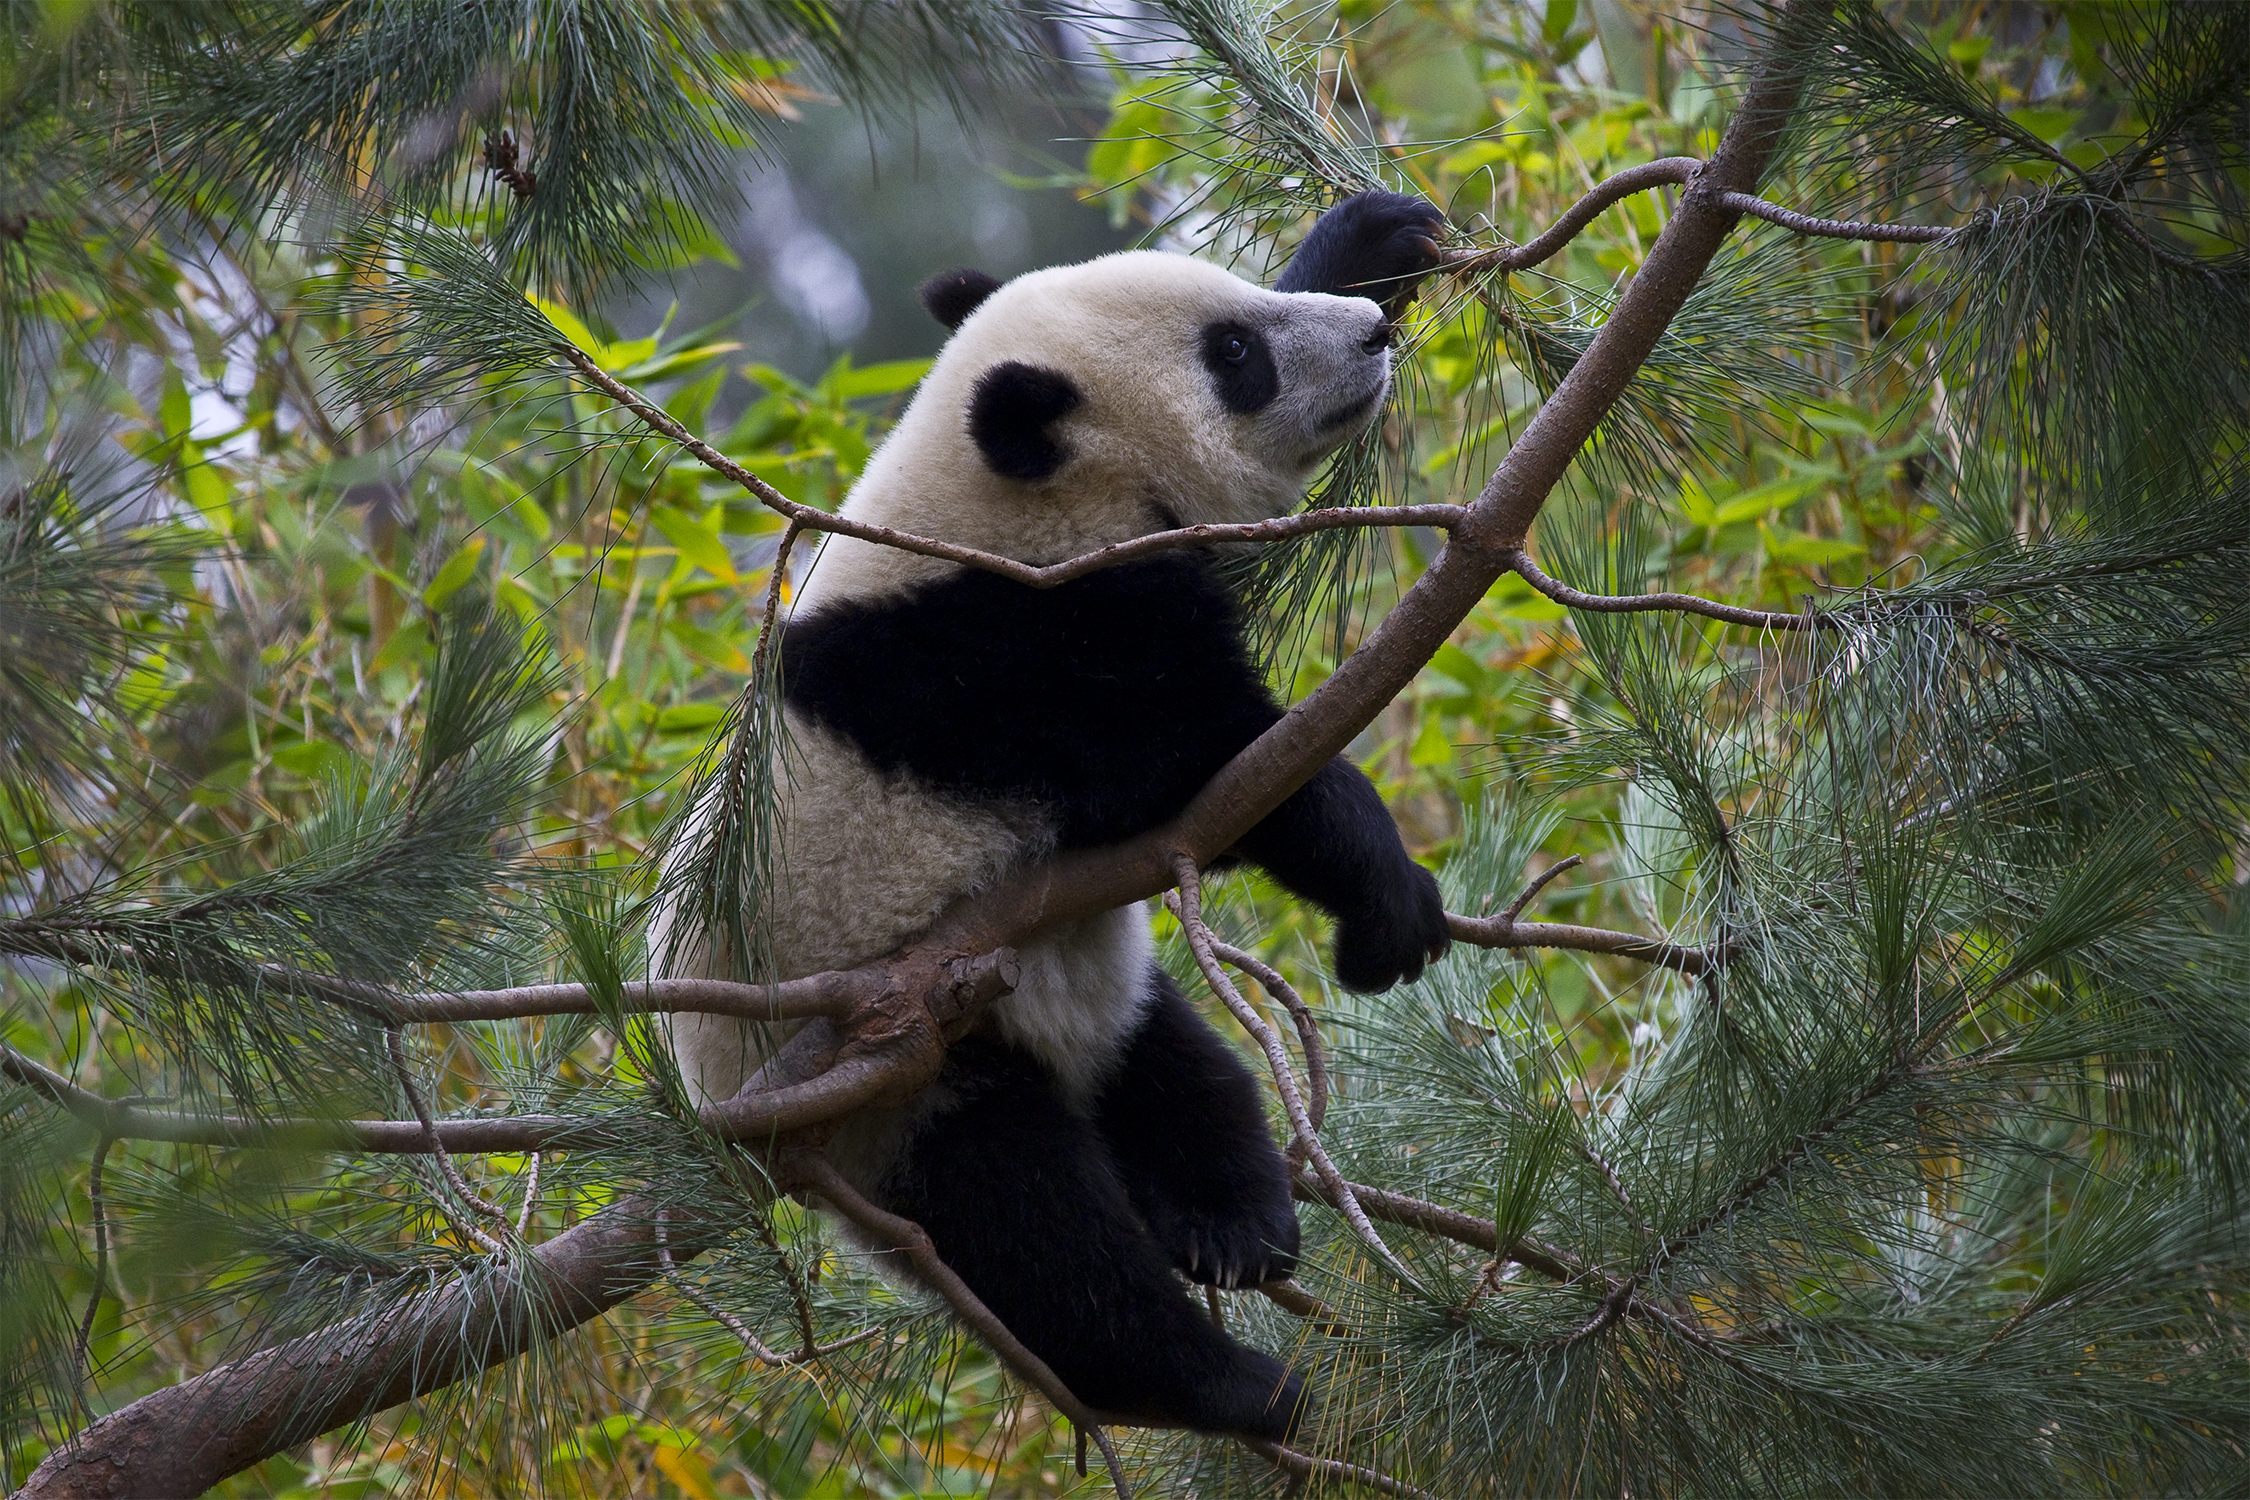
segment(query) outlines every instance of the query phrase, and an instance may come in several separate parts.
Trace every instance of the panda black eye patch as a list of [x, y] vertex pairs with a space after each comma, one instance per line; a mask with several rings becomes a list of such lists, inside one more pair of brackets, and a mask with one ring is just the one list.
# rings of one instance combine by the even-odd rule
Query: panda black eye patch
[[969, 430], [988, 466], [1002, 477], [1028, 482], [1050, 478], [1069, 456], [1061, 442], [1048, 430], [1053, 423], [1079, 406], [1083, 398], [1077, 387], [1064, 374], [1012, 360], [995, 365], [977, 380], [968, 411]]
[[1278, 396], [1279, 388], [1278, 374], [1271, 350], [1262, 334], [1237, 322], [1220, 321], [1207, 325], [1201, 333], [1201, 357], [1224, 407], [1232, 413], [1247, 414], [1262, 410]]

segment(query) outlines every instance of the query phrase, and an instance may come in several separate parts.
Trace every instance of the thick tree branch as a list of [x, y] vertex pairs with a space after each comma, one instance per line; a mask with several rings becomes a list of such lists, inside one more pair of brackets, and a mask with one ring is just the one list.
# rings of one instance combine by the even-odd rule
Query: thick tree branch
[[[16, 1493], [19, 1500], [157, 1500], [194, 1496], [279, 1451], [519, 1356], [640, 1291], [660, 1273], [651, 1204], [629, 1199], [519, 1257], [514, 1274], [455, 1280], [440, 1289], [245, 1357], [150, 1395], [93, 1422], [39, 1465]], [[700, 1254], [733, 1227], [702, 1218], [686, 1224], [673, 1210], [674, 1246]]]

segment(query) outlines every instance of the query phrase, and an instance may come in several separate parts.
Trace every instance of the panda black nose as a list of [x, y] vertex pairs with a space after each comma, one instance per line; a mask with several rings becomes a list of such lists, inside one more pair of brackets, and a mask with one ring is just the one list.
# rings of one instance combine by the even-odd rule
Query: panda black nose
[[1386, 319], [1377, 323], [1371, 331], [1362, 339], [1360, 347], [1365, 354], [1374, 356], [1393, 343], [1396, 333], [1396, 326]]

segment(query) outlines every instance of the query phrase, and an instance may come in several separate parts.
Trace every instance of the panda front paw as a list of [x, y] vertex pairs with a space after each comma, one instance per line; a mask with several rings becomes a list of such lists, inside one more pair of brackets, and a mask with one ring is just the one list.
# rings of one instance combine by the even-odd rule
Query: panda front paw
[[1398, 877], [1384, 886], [1369, 909], [1338, 915], [1333, 958], [1336, 976], [1346, 989], [1361, 993], [1377, 993], [1399, 982], [1417, 980], [1427, 965], [1441, 958], [1451, 944], [1446, 915], [1435, 878], [1422, 866], [1406, 860]]
[[1411, 195], [1371, 190], [1348, 198], [1328, 210], [1311, 230], [1275, 287], [1281, 292], [1310, 291], [1371, 298], [1381, 304], [1387, 317], [1395, 320], [1413, 299], [1421, 279], [1439, 264], [1438, 239], [1445, 220], [1430, 202]]
[[1159, 1231], [1181, 1273], [1197, 1283], [1232, 1289], [1254, 1286], [1293, 1275], [1299, 1244], [1299, 1227], [1292, 1208], [1277, 1215], [1180, 1211]]

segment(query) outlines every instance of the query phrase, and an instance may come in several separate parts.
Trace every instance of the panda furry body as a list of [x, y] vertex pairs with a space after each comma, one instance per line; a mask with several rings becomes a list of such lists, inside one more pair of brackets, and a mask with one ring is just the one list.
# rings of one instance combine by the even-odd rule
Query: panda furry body
[[[1196, 552], [1173, 552], [1045, 589], [835, 535], [797, 598], [780, 647], [787, 743], [771, 932], [779, 975], [852, 967], [898, 949], [961, 898], [1057, 850], [1113, 844], [1173, 817], [1218, 768], [1278, 719], [1228, 595]], [[856, 1186], [929, 1230], [939, 1253], [1083, 1401], [1122, 1419], [1284, 1439], [1303, 1413], [1299, 1377], [1219, 1331], [1187, 1298], [1176, 1276], [1232, 1287], [1288, 1274], [1299, 1241], [1288, 1181], [1250, 1073], [1156, 966], [1144, 904], [1046, 932], [1019, 948], [1020, 979], [915, 1101], [854, 1119], [830, 1150]], [[1431, 263], [1437, 215], [1418, 199], [1368, 193], [1325, 214], [1273, 291], [1187, 257], [1133, 251], [1008, 282], [960, 271], [924, 287], [925, 303], [957, 330], [845, 503], [846, 516], [1043, 564], [1177, 525], [1261, 520], [1293, 510], [1318, 462], [1367, 423], [1388, 391], [1390, 320], [1355, 284], [1399, 305]], [[1234, 850], [1336, 918], [1338, 976], [1362, 990], [1414, 976], [1446, 943], [1442, 907], [1365, 777], [1339, 757], [1263, 822]], [[702, 1099], [730, 1097], [763, 1059], [750, 1028], [720, 1017], [675, 1017], [682, 1071]]]

